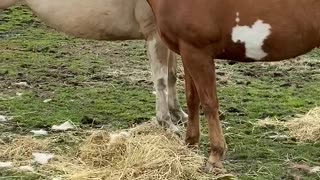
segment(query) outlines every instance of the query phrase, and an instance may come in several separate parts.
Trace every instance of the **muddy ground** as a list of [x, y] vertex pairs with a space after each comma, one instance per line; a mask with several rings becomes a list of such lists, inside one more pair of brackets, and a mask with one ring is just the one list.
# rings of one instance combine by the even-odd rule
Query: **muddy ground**
[[[155, 116], [155, 100], [148, 62], [145, 51], [145, 42], [141, 41], [103, 42], [78, 39], [66, 36], [50, 29], [36, 19], [26, 8], [14, 8], [0, 15], [0, 114], [13, 117], [9, 123], [0, 123], [0, 133], [2, 137], [11, 134], [29, 134], [30, 130], [42, 128], [47, 129], [53, 125], [70, 120], [81, 128], [106, 126], [113, 129], [127, 128], [135, 124], [147, 121]], [[305, 179], [319, 179], [319, 174], [309, 174], [303, 171], [292, 168], [292, 164], [306, 164], [312, 166], [320, 165], [320, 142], [297, 142], [294, 138], [272, 139], [269, 135], [280, 134], [285, 134], [285, 130], [277, 127], [269, 128], [256, 127], [256, 122], [269, 117], [276, 117], [280, 120], [286, 121], [298, 114], [304, 113], [320, 103], [320, 51], [316, 50], [308, 54], [291, 60], [274, 63], [252, 63], [248, 64], [230, 63], [226, 61], [218, 61], [218, 83], [220, 106], [223, 113], [223, 120], [224, 130], [228, 145], [228, 153], [225, 161], [226, 169], [241, 179], [294, 179], [298, 177]], [[38, 177], [33, 175], [0, 170], [0, 179], [33, 179]], [[186, 108], [183, 85], [183, 74], [180, 67], [178, 88], [182, 105]], [[202, 146], [203, 153], [207, 155], [208, 136], [206, 130], [206, 121], [202, 118], [203, 125]], [[28, 86], [14, 85], [20, 82], [27, 82]], [[42, 102], [49, 99], [53, 100], [46, 103]]]

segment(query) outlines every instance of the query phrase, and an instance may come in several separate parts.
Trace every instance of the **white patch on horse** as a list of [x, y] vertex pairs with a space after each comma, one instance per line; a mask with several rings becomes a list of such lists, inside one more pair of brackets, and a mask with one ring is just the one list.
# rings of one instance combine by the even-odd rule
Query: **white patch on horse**
[[238, 11], [236, 14], [236, 16], [237, 16], [235, 21], [238, 23], [240, 22], [240, 18], [239, 15], [240, 15]]
[[264, 24], [262, 20], [258, 20], [251, 26], [253, 27], [245, 26], [240, 26], [238, 23], [240, 22], [239, 13], [237, 13], [237, 17], [236, 19], [237, 25], [233, 28], [232, 35], [232, 41], [235, 43], [240, 42], [245, 44], [246, 53], [246, 57], [251, 58], [256, 60], [260, 60], [267, 56], [268, 54], [262, 49], [264, 42], [268, 37], [271, 33], [271, 25], [265, 23]]

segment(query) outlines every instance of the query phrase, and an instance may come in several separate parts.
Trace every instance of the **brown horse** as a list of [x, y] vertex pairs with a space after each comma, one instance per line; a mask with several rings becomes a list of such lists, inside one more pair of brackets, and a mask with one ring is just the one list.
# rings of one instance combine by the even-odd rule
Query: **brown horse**
[[264, 61], [276, 61], [291, 58], [305, 53], [320, 45], [320, 0], [243, 0], [239, 1], [231, 0], [147, 0], [154, 12], [159, 32], [161, 36], [171, 49], [182, 56], [185, 74], [187, 99], [189, 118], [186, 138], [186, 142], [191, 145], [199, 144], [199, 105], [201, 103], [209, 125], [209, 131], [211, 150], [207, 165], [207, 170], [212, 171], [223, 167], [222, 160], [226, 150], [226, 146], [219, 118], [218, 111], [219, 106], [216, 89], [216, 82], [215, 63], [212, 59], [227, 59], [241, 62]]
[[175, 131], [179, 131], [172, 121], [180, 121], [184, 122], [188, 117], [181, 109], [177, 98], [176, 87], [176, 59], [174, 53], [169, 50], [161, 41], [157, 33], [153, 14], [146, 1], [140, 0], [133, 0], [129, 1], [125, 0], [0, 0], [0, 11], [16, 4], [23, 4], [29, 7], [39, 18], [52, 27], [67, 34], [82, 38], [102, 40], [118, 40], [145, 39], [147, 42], [147, 50], [150, 61], [154, 84], [156, 91], [156, 112], [157, 120], [163, 125]]

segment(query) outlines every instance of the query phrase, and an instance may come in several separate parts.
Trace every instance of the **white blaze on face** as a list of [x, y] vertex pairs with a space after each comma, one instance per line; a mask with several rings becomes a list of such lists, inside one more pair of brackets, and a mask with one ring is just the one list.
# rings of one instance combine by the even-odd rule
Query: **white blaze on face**
[[232, 33], [232, 41], [235, 43], [240, 42], [245, 44], [246, 56], [246, 57], [251, 58], [256, 60], [260, 60], [267, 56], [267, 53], [262, 49], [265, 41], [271, 33], [271, 27], [270, 25], [265, 23], [264, 24], [262, 20], [257, 20], [251, 27], [249, 26], [240, 26], [239, 27], [238, 22], [240, 22], [239, 13], [237, 13], [237, 19], [236, 17], [237, 26], [234, 27]]

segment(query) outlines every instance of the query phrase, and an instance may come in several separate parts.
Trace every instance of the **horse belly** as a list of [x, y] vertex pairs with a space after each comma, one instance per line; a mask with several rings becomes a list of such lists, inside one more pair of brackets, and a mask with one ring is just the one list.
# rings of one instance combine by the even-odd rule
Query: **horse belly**
[[277, 36], [278, 35], [272, 36], [272, 35], [262, 43], [255, 43], [251, 44], [247, 41], [242, 42], [238, 41], [239, 42], [234, 42], [230, 40], [228, 44], [222, 47], [220, 51], [217, 55], [217, 59], [225, 59], [243, 62], [266, 61], [275, 61], [284, 60], [296, 57], [304, 54], [319, 46], [320, 41], [316, 40], [320, 38], [315, 35], [315, 33], [309, 33], [315, 36], [311, 37], [307, 34], [304, 38], [301, 34], [296, 34], [296, 37]]
[[67, 34], [82, 38], [104, 40], [140, 39], [144, 37], [140, 31], [139, 25], [136, 21], [134, 15], [135, 5], [136, 1], [114, 0], [89, 0], [91, 1], [83, 0], [54, 0], [56, 1], [48, 0], [30, 0], [29, 4], [28, 4], [38, 17], [50, 26]]

